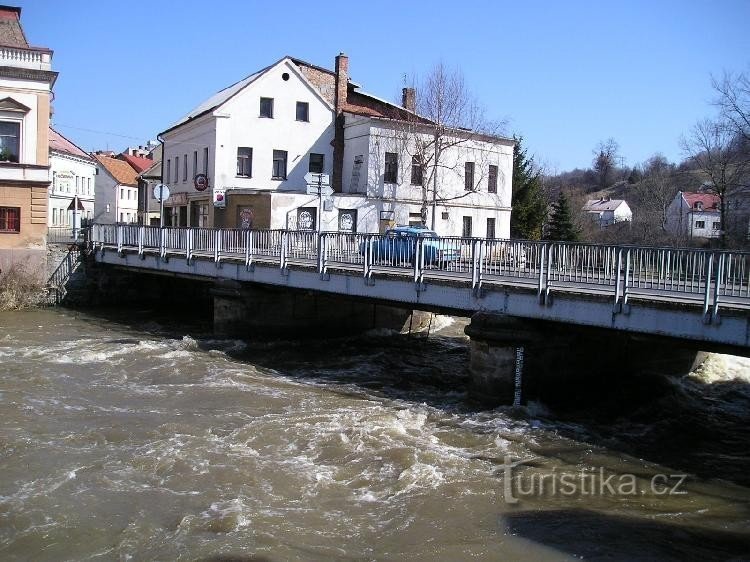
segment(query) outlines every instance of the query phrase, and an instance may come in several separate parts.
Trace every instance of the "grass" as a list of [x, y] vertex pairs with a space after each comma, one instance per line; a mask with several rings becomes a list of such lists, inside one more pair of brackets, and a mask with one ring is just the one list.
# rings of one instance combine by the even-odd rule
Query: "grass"
[[45, 301], [46, 291], [40, 275], [35, 271], [23, 264], [14, 264], [9, 268], [0, 272], [0, 310], [16, 310], [40, 305]]

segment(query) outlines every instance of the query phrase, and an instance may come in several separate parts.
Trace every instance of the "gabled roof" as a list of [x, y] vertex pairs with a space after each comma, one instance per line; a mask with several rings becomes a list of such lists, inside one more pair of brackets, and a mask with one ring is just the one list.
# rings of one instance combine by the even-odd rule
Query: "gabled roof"
[[143, 157], [135, 156], [126, 154], [122, 154], [118, 157], [125, 161], [129, 164], [139, 173], [144, 171], [153, 166], [154, 162], [152, 159]]
[[713, 210], [718, 211], [720, 204], [720, 199], [718, 195], [712, 194], [692, 192], [682, 192], [682, 195], [685, 201], [691, 209], [694, 208], [696, 203], [702, 204], [703, 209], [707, 211]]
[[103, 155], [94, 154], [93, 157], [119, 184], [134, 186], [138, 185], [136, 170], [129, 164], [123, 160]]
[[49, 150], [68, 154], [91, 161], [91, 157], [83, 150], [50, 126], [49, 131]]
[[624, 200], [612, 199], [596, 199], [594, 200], [588, 200], [582, 209], [585, 211], [593, 212], [614, 211], [621, 205], [626, 202]]
[[161, 179], [162, 175], [161, 168], [162, 161], [160, 160], [156, 161], [152, 161], [152, 166], [145, 170], [140, 173], [138, 177], [145, 179]]

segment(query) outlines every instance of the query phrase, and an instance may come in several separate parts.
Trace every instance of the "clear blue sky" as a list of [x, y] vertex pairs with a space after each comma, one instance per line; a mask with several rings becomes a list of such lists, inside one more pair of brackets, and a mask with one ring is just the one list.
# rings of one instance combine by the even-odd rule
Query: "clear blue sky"
[[680, 158], [679, 138], [696, 120], [712, 114], [710, 74], [750, 68], [750, 0], [571, 2], [460, 2], [432, 1], [425, 8], [419, 2], [266, 2], [221, 0], [138, 3], [30, 0], [21, 2], [23, 26], [31, 43], [54, 49], [54, 68], [61, 73], [55, 88], [54, 125], [85, 149], [109, 148], [115, 150], [145, 142], [211, 94], [287, 54], [330, 68], [339, 50], [350, 55], [350, 73], [367, 91], [388, 99], [398, 99], [404, 74], [425, 73], [439, 60], [462, 69], [468, 85], [494, 118], [509, 119], [508, 133], [522, 133], [531, 152], [556, 171], [589, 166], [596, 143], [611, 136], [619, 142], [627, 164], [639, 163], [658, 150], [674, 161]]

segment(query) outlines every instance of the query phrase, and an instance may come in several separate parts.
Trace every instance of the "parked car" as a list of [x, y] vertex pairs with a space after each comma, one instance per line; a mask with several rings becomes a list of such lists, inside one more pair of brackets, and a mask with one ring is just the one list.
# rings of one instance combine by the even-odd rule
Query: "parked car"
[[[383, 236], [372, 239], [372, 256], [375, 262], [386, 262], [394, 265], [406, 263], [413, 264], [416, 256], [417, 239], [421, 237], [425, 264], [434, 264], [442, 262], [453, 261], [459, 259], [461, 254], [460, 242], [441, 238], [433, 231], [423, 226], [398, 226], [387, 230]], [[364, 255], [367, 249], [364, 241], [359, 248], [359, 252]]]

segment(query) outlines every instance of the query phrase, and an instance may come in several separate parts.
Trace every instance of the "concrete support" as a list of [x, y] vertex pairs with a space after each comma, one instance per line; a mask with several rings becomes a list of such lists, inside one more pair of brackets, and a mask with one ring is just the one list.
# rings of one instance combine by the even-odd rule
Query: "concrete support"
[[[409, 325], [412, 311], [334, 295], [305, 291], [293, 291], [254, 284], [253, 285], [231, 282], [216, 284], [212, 289], [215, 333], [222, 336], [265, 338], [295, 338], [306, 337], [319, 338], [350, 335], [376, 328], [383, 328], [400, 331]], [[414, 330], [422, 322], [424, 313], [415, 312], [413, 323]]]
[[522, 396], [524, 401], [533, 398], [547, 402], [564, 401], [613, 388], [624, 380], [635, 381], [638, 377], [649, 376], [685, 375], [705, 360], [705, 354], [683, 342], [646, 337], [610, 330], [586, 328], [479, 313], [473, 316], [465, 331], [471, 338], [470, 354], [471, 390], [475, 397], [488, 404], [509, 404], [513, 401], [516, 373], [516, 350], [523, 346]]

